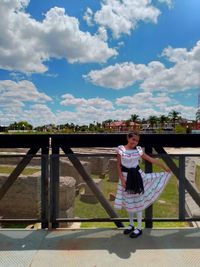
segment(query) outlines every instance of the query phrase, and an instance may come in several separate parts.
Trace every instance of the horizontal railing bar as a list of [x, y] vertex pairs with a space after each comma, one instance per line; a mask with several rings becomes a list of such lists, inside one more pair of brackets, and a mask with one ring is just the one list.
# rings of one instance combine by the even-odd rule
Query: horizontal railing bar
[[[90, 156], [106, 156], [104, 157], [116, 156], [116, 153], [92, 153], [88, 154], [84, 153], [85, 154], [79, 153], [72, 153], [74, 154], [69, 153], [71, 154], [58, 154], [60, 155], [55, 154], [51, 154], [50, 156], [54, 156], [55, 155], [59, 157], [72, 156], [72, 155], [75, 156], [87, 157]], [[174, 157], [182, 157], [180, 156], [189, 157], [200, 157], [200, 154], [167, 154], [168, 155], [164, 154], [151, 154], [151, 156], [155, 156], [156, 157], [160, 155], [164, 157], [165, 157], [169, 156]]]
[[[12, 155], [4, 154], [6, 155], [0, 154], [0, 158], [20, 158], [25, 156], [28, 154], [10, 154]], [[32, 158], [40, 158], [44, 155], [47, 155], [48, 157], [48, 154], [43, 154], [39, 155], [36, 155]]]
[[[119, 221], [128, 222], [129, 220], [129, 218], [58, 218], [57, 217], [56, 222], [108, 222]], [[150, 220], [142, 219], [143, 222], [149, 221], [150, 222], [191, 222], [200, 221], [200, 217], [195, 217], [193, 218], [187, 218], [183, 219], [173, 218], [153, 218]], [[8, 224], [15, 223], [36, 223], [40, 222], [40, 219], [0, 219], [0, 223], [4, 223]]]
[[[50, 154], [50, 156], [54, 156], [55, 155], [59, 157], [65, 157], [69, 155], [69, 156], [74, 155], [83, 157], [94, 156], [103, 156], [105, 157], [116, 156], [116, 153], [75, 153], [75, 152], [72, 154], [58, 154], [60, 155], [54, 154]], [[167, 155], [162, 153], [158, 153], [160, 154], [151, 154], [151, 156], [156, 157], [160, 155], [160, 156], [167, 157], [169, 156], [174, 157], [179, 157], [183, 156], [188, 157], [200, 157], [200, 154], [176, 154], [168, 153]], [[0, 158], [14, 158], [26, 156], [26, 154], [0, 154]], [[34, 158], [41, 158], [42, 156], [43, 155], [49, 155], [47, 154], [41, 154], [39, 155], [35, 155]]]
[[[106, 222], [121, 221], [128, 222], [129, 220], [129, 218], [58, 218], [57, 217], [56, 222]], [[144, 219], [141, 220], [145, 222], [147, 221], [158, 222], [181, 222], [200, 221], [200, 217], [196, 217], [192, 218], [187, 218], [183, 219], [175, 218], [153, 218], [148, 220], [144, 218]]]
[[41, 220], [39, 219], [0, 219], [0, 223], [34, 223], [41, 222]]

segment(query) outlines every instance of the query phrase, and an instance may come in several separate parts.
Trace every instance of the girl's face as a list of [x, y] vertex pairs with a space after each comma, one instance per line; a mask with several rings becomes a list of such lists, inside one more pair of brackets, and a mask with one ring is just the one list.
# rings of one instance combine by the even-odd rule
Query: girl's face
[[137, 146], [137, 145], [139, 141], [139, 136], [135, 135], [132, 137], [128, 138], [128, 144], [130, 147], [134, 147]]

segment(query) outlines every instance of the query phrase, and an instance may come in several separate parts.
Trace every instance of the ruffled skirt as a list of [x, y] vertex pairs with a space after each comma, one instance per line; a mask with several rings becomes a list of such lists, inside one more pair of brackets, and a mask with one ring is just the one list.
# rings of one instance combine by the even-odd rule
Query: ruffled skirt
[[[129, 212], [136, 212], [141, 211], [145, 209], [151, 205], [159, 196], [165, 187], [167, 183], [172, 175], [172, 173], [166, 172], [145, 173], [140, 168], [139, 172], [140, 172], [143, 179], [144, 189], [144, 194], [128, 194], [122, 186], [121, 184], [121, 180], [119, 178], [116, 195], [114, 203], [114, 208], [116, 209], [120, 209], [123, 207]], [[126, 180], [127, 173], [123, 171], [123, 175]]]

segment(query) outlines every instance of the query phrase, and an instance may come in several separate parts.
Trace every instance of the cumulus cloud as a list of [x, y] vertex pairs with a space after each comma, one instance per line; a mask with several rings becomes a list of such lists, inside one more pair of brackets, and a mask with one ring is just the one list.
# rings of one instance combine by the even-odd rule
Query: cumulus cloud
[[[111, 30], [114, 38], [119, 38], [123, 34], [130, 34], [134, 30], [135, 30], [139, 22], [146, 22], [157, 23], [158, 18], [161, 12], [155, 5], [153, 5], [152, 1], [146, 0], [120, 0], [122, 1], [116, 0], [101, 0], [101, 8], [94, 13], [90, 8], [87, 8], [84, 17], [90, 27], [94, 22]], [[173, 5], [171, 0], [157, 0], [160, 2], [166, 3], [169, 6]]]
[[117, 51], [115, 49], [109, 48], [107, 43], [103, 40], [102, 35], [92, 35], [88, 32], [84, 32], [79, 29], [79, 21], [75, 17], [71, 17], [67, 15], [64, 8], [53, 7], [49, 10], [42, 21], [38, 21], [33, 18], [26, 12], [26, 8], [29, 4], [29, 0], [0, 0], [1, 9], [0, 10], [0, 33], [0, 68], [10, 70], [25, 72], [36, 72], [41, 73], [47, 71], [47, 67], [44, 63], [52, 58], [65, 58], [68, 62], [73, 63], [78, 62], [82, 63], [95, 62], [106, 62], [108, 58], [117, 55]]
[[115, 89], [122, 89], [140, 82], [140, 88], [146, 91], [166, 91], [170, 92], [183, 91], [193, 88], [197, 88], [200, 87], [200, 41], [198, 41], [194, 47], [190, 50], [183, 48], [175, 48], [169, 47], [164, 49], [161, 56], [165, 56], [168, 61], [173, 63], [173, 66], [168, 68], [162, 63], [159, 61], [153, 61], [147, 64], [135, 64], [132, 62], [126, 62], [119, 64], [112, 65], [100, 70], [91, 70], [88, 74], [83, 76], [86, 80], [98, 86]]
[[10, 105], [8, 106], [13, 106], [13, 104], [18, 104], [16, 105], [21, 106], [25, 105], [22, 103], [27, 102], [43, 102], [50, 101], [53, 99], [41, 91], [40, 93], [38, 90], [32, 82], [26, 80], [18, 81], [18, 82], [10, 80], [1, 80], [0, 83], [0, 106], [4, 106], [8, 104]]
[[[51, 117], [47, 111], [47, 107], [45, 103], [50, 101], [52, 103], [53, 99], [43, 92], [40, 92], [32, 82], [25, 80], [20, 81], [4, 80], [0, 80], [0, 98], [1, 120], [0, 124], [8, 124], [14, 122], [14, 121], [25, 120], [32, 122], [34, 121], [34, 124], [39, 123], [43, 120], [47, 122]], [[45, 111], [44, 106], [46, 109]]]
[[71, 94], [66, 94], [61, 97], [65, 100], [62, 100], [60, 105], [67, 106], [73, 105], [78, 107], [83, 106], [83, 107], [88, 106], [92, 107], [97, 107], [99, 108], [104, 107], [104, 109], [112, 109], [113, 107], [112, 102], [103, 98], [96, 97], [94, 98], [84, 99], [86, 98], [77, 98], [75, 97]]
[[93, 12], [88, 6], [84, 14], [83, 18], [86, 22], [88, 26], [92, 26], [93, 24]]

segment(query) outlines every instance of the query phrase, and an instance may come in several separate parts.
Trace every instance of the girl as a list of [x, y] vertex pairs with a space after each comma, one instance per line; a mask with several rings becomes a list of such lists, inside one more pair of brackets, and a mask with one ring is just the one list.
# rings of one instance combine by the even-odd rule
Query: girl
[[[119, 176], [119, 180], [114, 206], [116, 209], [120, 209], [123, 207], [125, 207], [129, 214], [130, 223], [127, 229], [124, 230], [124, 234], [130, 234], [130, 238], [135, 238], [142, 234], [142, 211], [152, 204], [158, 197], [163, 190], [165, 186], [172, 174], [169, 168], [164, 165], [160, 160], [153, 158], [144, 153], [141, 147], [137, 146], [139, 141], [139, 134], [135, 132], [132, 132], [127, 135], [127, 139], [128, 143], [124, 146], [120, 144], [117, 148], [117, 167]], [[166, 172], [148, 173], [144, 173], [140, 168], [138, 164], [140, 157], [160, 167]], [[134, 215], [135, 211], [137, 214], [137, 219], [138, 225], [136, 229], [134, 229]]]

